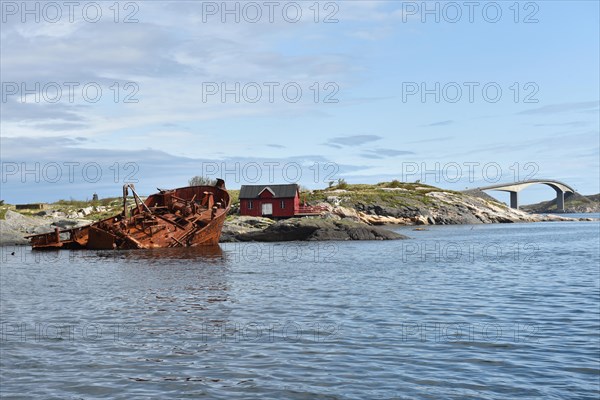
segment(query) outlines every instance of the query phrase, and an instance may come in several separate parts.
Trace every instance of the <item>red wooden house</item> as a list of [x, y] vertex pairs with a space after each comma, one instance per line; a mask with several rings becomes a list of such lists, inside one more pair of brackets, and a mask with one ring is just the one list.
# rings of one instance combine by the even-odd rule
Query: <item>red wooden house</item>
[[240, 214], [248, 216], [261, 216], [279, 218], [293, 217], [299, 214], [301, 208], [300, 201], [299, 188], [297, 184], [280, 184], [276, 185], [242, 185], [239, 196], [240, 202]]

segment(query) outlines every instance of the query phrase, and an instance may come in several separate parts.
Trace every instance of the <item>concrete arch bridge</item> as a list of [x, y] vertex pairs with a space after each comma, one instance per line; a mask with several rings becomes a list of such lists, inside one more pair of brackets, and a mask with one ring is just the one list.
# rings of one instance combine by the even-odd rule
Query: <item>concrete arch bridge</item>
[[477, 188], [483, 191], [491, 190], [509, 192], [510, 194], [510, 207], [517, 209], [519, 208], [518, 193], [529, 186], [537, 184], [542, 184], [552, 187], [556, 192], [556, 197], [557, 211], [564, 211], [564, 202], [566, 193], [570, 194], [575, 193], [575, 189], [565, 183], [556, 180], [538, 179], [529, 180], [505, 184], [499, 184], [482, 187]]

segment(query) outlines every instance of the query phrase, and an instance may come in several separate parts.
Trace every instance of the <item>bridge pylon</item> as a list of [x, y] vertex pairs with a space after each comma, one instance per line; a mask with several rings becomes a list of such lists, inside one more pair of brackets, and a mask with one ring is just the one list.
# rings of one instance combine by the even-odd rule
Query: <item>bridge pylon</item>
[[510, 194], [510, 207], [515, 209], [519, 209], [518, 199], [518, 195], [519, 193], [515, 191], [511, 191]]

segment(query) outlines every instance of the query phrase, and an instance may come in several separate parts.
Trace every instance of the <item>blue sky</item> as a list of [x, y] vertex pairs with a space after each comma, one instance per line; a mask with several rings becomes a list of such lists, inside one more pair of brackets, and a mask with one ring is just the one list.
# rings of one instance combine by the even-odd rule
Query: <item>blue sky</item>
[[[326, 186], [328, 180], [342, 178], [351, 183], [371, 183], [394, 179], [421, 182], [451, 189], [461, 189], [528, 178], [550, 178], [564, 181], [584, 194], [600, 193], [599, 72], [599, 7], [596, 1], [504, 2], [476, 2], [471, 16], [465, 2], [426, 2], [427, 14], [423, 2], [373, 1], [303, 2], [276, 2], [270, 22], [266, 2], [227, 2], [227, 8], [239, 7], [239, 23], [233, 14], [223, 14], [222, 2], [144, 1], [119, 3], [119, 16], [114, 15], [113, 1], [99, 3], [102, 16], [93, 22], [95, 8], [82, 1], [70, 20], [69, 9], [61, 7], [61, 18], [43, 2], [27, 2], [33, 13], [25, 14], [21, 2], [2, 1], [0, 68], [2, 87], [1, 118], [2, 198], [8, 202], [50, 201], [62, 198], [90, 198], [95, 191], [101, 196], [118, 196], [124, 181], [135, 179], [140, 192], [150, 193], [157, 187], [181, 187], [194, 175], [224, 176], [230, 189], [246, 183], [297, 182], [312, 189]], [[553, 189], [536, 185], [520, 194], [525, 203], [553, 198]], [[68, 82], [74, 82], [73, 99], [68, 98]], [[251, 23], [257, 9], [263, 13], [258, 22]], [[103, 92], [93, 103], [96, 86]], [[223, 86], [232, 92], [221, 98]], [[257, 86], [263, 97], [256, 102]], [[137, 103], [124, 102], [126, 94]], [[303, 14], [293, 22], [299, 7]], [[269, 101], [269, 86], [275, 89]]]

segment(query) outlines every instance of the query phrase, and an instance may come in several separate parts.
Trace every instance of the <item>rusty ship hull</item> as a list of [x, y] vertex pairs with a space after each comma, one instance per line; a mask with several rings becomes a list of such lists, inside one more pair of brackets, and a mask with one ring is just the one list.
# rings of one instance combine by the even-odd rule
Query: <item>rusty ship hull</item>
[[[192, 186], [169, 190], [161, 190], [142, 201], [131, 184], [123, 186], [123, 212], [116, 216], [104, 219], [87, 226], [29, 236], [32, 249], [93, 249], [100, 250], [123, 249], [142, 249], [205, 246], [217, 245], [225, 219], [230, 207], [230, 198], [223, 181], [219, 179], [215, 186]], [[131, 190], [136, 204], [133, 208], [127, 208], [127, 196]]]

